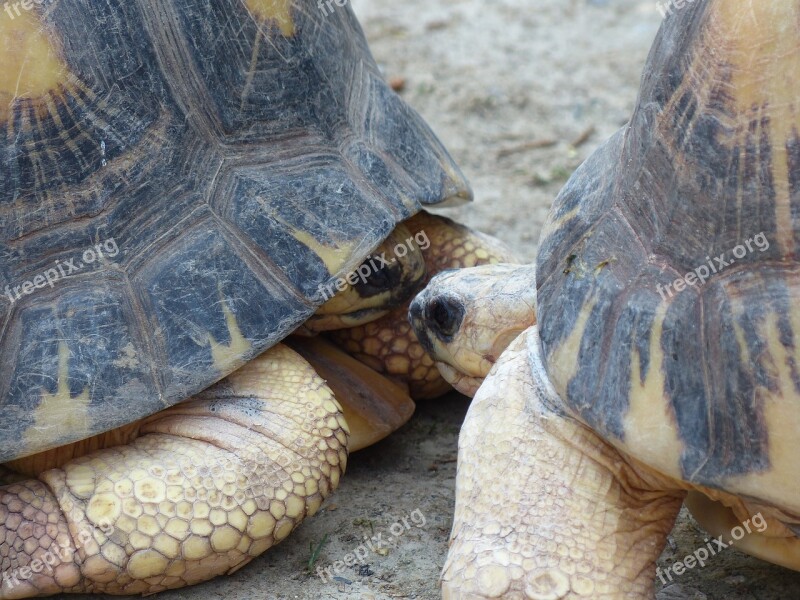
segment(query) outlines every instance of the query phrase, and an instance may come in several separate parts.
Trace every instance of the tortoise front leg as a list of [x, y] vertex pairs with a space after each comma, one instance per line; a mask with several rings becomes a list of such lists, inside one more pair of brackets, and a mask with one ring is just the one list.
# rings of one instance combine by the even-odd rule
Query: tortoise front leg
[[16, 598], [64, 592], [93, 592], [117, 594], [146, 594], [197, 583], [236, 570], [284, 538], [336, 488], [346, 463], [347, 428], [340, 408], [326, 384], [298, 354], [280, 345], [195, 399], [158, 414], [141, 425], [141, 436], [129, 445], [102, 450], [42, 474], [38, 479], [0, 488], [0, 560], [3, 576], [0, 598]]
[[619, 599], [641, 599], [654, 597], [655, 563], [678, 514], [684, 494], [668, 480], [643, 472], [581, 423], [565, 415], [540, 362], [538, 330], [535, 326], [515, 340], [501, 358], [475, 397], [462, 430], [459, 445], [456, 508], [450, 551], [442, 576], [444, 599], [513, 598], [552, 600], [564, 598]]

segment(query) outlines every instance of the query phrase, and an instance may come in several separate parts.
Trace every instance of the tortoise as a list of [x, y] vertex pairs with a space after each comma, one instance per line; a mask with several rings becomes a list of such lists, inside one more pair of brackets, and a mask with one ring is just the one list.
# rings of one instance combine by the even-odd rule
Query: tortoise
[[[408, 318], [410, 300], [381, 318], [360, 326], [338, 329], [327, 335], [332, 341], [368, 366], [408, 386], [410, 396], [415, 400], [428, 400], [437, 398], [451, 391], [453, 382], [442, 376], [423, 342], [416, 337]], [[512, 250], [500, 240], [457, 223], [445, 217], [422, 211], [404, 223], [412, 234], [423, 236], [424, 246], [422, 252], [426, 268], [425, 284], [437, 274], [478, 266], [515, 263], [519, 261]]]
[[[534, 303], [536, 324], [526, 328], [495, 360], [476, 365], [474, 354], [495, 341], [470, 337], [470, 332], [492, 337], [489, 328], [474, 325], [506, 310], [514, 298], [498, 293], [500, 283], [475, 288], [476, 277], [489, 281], [487, 270], [439, 276], [412, 305], [411, 320], [442, 361], [478, 380], [491, 369], [474, 396], [459, 442], [456, 509], [449, 553], [442, 576], [444, 598], [654, 598], [654, 582], [675, 583], [686, 570], [705, 566], [729, 545], [791, 569], [800, 570], [800, 488], [795, 461], [800, 452], [800, 380], [797, 373], [800, 287], [800, 214], [796, 209], [800, 163], [800, 107], [796, 104], [800, 71], [800, 3], [710, 0], [686, 5], [664, 20], [649, 55], [633, 117], [577, 170], [556, 199], [543, 230], [535, 267], [495, 268], [510, 290], [516, 285], [518, 302]], [[710, 537], [688, 557], [663, 570], [656, 564], [684, 499]]]
[[[405, 239], [401, 223], [426, 206], [468, 201], [472, 194], [460, 170], [423, 120], [386, 86], [350, 7], [322, 7], [310, 0], [172, 0], [151, 5], [119, 1], [61, 0], [55, 3], [10, 3], [0, 22], [0, 127], [3, 132], [0, 195], [0, 400], [0, 459], [28, 478], [0, 489], [0, 598], [62, 592], [149, 593], [190, 584], [235, 570], [284, 537], [335, 488], [347, 458], [347, 424], [326, 382], [295, 352], [278, 343], [317, 313], [308, 327], [321, 329], [362, 323], [405, 301], [425, 274], [421, 254], [378, 268], [369, 254], [385, 240]], [[346, 372], [343, 393], [391, 396], [386, 380], [353, 391]], [[374, 268], [362, 278], [351, 275], [365, 261]]]

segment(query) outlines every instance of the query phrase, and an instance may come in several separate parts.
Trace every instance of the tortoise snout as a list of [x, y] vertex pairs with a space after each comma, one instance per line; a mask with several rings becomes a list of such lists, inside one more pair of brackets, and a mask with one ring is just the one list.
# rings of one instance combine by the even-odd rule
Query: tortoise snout
[[409, 312], [409, 319], [421, 343], [429, 353], [433, 353], [434, 345], [432, 341], [432, 336], [445, 344], [451, 343], [461, 327], [465, 316], [465, 309], [462, 302], [457, 298], [446, 293], [433, 294], [423, 290], [411, 304]]

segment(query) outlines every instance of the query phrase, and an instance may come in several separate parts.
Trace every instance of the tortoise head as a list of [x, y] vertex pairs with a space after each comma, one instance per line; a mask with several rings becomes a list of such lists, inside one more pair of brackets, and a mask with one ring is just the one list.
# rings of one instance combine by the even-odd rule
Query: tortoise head
[[352, 272], [321, 287], [321, 293], [324, 298], [329, 298], [302, 327], [300, 334], [311, 334], [359, 326], [378, 319], [408, 300], [423, 283], [427, 272], [422, 252], [431, 244], [424, 232], [414, 236], [404, 224], [397, 226], [386, 240]]
[[409, 317], [419, 341], [434, 359], [443, 377], [464, 394], [472, 397], [500, 355], [517, 336], [536, 322], [535, 309], [535, 271], [532, 265], [516, 265], [500, 264], [444, 272], [435, 277], [410, 305]]

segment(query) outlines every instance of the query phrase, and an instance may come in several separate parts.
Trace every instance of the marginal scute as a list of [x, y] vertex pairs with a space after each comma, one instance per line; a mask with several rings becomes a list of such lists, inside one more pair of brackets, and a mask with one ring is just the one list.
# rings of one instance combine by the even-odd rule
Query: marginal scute
[[573, 380], [579, 368], [578, 359], [587, 324], [595, 308], [596, 302], [593, 298], [580, 308], [568, 336], [551, 350], [550, 368], [549, 373], [559, 394], [562, 398], [567, 395], [567, 388], [562, 384]]
[[[800, 515], [800, 487], [795, 478], [786, 476], [796, 468], [798, 451], [797, 433], [800, 429], [800, 411], [787, 408], [787, 398], [797, 397], [798, 374], [794, 371], [800, 363], [800, 343], [787, 347], [781, 340], [786, 339], [787, 331], [782, 329], [779, 315], [771, 310], [759, 324], [759, 337], [767, 341], [762, 356], [749, 357], [748, 345], [743, 335], [739, 334], [740, 341], [739, 351], [756, 364], [765, 366], [769, 376], [756, 388], [756, 394], [763, 403], [763, 419], [770, 438], [769, 455], [770, 467], [757, 472], [729, 478], [726, 482], [726, 489], [754, 498], [758, 498], [789, 510]], [[800, 314], [793, 312], [789, 314], [792, 335], [795, 341], [800, 333]]]
[[625, 443], [641, 449], [645, 452], [637, 458], [651, 465], [665, 475], [677, 478], [681, 476], [680, 458], [682, 454], [683, 445], [678, 432], [675, 416], [665, 385], [665, 378], [663, 370], [657, 366], [664, 364], [661, 342], [666, 306], [664, 302], [657, 308], [650, 335], [648, 360], [655, 368], [644, 369], [641, 353], [635, 346], [631, 348], [630, 394], [628, 411], [623, 422]]

